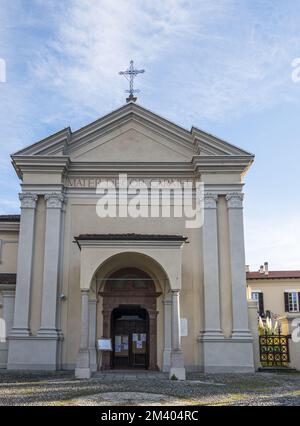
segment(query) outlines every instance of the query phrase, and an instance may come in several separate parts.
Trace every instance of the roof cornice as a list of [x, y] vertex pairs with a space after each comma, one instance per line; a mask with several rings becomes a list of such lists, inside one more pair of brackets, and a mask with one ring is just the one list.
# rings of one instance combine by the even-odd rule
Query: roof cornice
[[69, 142], [71, 138], [72, 133], [70, 127], [66, 127], [68, 128], [63, 129], [52, 135], [24, 148], [21, 150], [13, 154], [13, 156], [28, 155], [34, 155], [38, 150], [38, 154], [47, 155], [50, 151], [52, 155], [58, 153], [65, 154], [66, 147]]
[[8, 221], [4, 222], [5, 221], [1, 222], [0, 223], [0, 231], [11, 232], [19, 232], [20, 227], [20, 223], [18, 222], [12, 222]]
[[232, 155], [249, 156], [254, 158], [254, 154], [251, 153], [233, 144], [226, 141], [206, 132], [195, 127], [192, 127], [191, 132], [194, 142], [194, 146], [201, 145], [197, 147], [200, 155], [202, 148], [210, 150], [211, 149], [213, 153], [220, 154], [224, 153], [225, 154]]
[[248, 169], [251, 165], [255, 157], [250, 155], [244, 156], [236, 155], [226, 155], [204, 156], [198, 155], [193, 157], [192, 162], [194, 169], [195, 173], [237, 173], [244, 174]]
[[110, 173], [127, 172], [166, 172], [168, 173], [173, 171], [176, 172], [189, 172], [193, 173], [193, 165], [189, 162], [121, 162], [71, 162], [68, 168], [68, 172], [71, 174], [82, 173], [82, 172], [95, 173], [112, 172]]
[[11, 155], [12, 163], [14, 167], [19, 178], [22, 179], [23, 177], [23, 173], [42, 173], [46, 172], [49, 173], [62, 174], [66, 172], [68, 168], [70, 160], [68, 156], [46, 156], [36, 155], [32, 156], [22, 155]]

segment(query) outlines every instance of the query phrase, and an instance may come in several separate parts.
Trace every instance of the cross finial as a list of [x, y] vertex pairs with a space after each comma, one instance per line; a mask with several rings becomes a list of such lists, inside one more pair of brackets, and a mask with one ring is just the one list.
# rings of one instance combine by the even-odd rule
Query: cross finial
[[119, 75], [124, 75], [124, 76], [129, 82], [129, 89], [124, 92], [129, 93], [129, 97], [125, 98], [127, 103], [131, 101], [135, 102], [138, 98], [134, 96], [134, 93], [139, 93], [139, 90], [133, 88], [134, 77], [135, 78], [137, 74], [144, 73], [145, 71], [144, 69], [140, 70], [134, 69], [134, 63], [131, 59], [129, 68], [125, 71], [121, 71], [120, 70]]

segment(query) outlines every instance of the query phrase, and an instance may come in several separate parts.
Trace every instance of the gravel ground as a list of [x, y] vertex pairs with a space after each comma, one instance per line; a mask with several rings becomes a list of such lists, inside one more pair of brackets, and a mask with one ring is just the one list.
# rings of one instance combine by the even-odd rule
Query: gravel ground
[[64, 372], [47, 373], [29, 372], [8, 372], [0, 369], [0, 405], [52, 405], [56, 406], [73, 405], [179, 405], [192, 404], [215, 405], [300, 405], [300, 373], [259, 373], [243, 375], [238, 374], [214, 375], [205, 375], [198, 373], [188, 375], [186, 382], [170, 381], [162, 375], [151, 379], [146, 376], [138, 379], [134, 377], [110, 375], [102, 376], [88, 380], [77, 380], [72, 373]]

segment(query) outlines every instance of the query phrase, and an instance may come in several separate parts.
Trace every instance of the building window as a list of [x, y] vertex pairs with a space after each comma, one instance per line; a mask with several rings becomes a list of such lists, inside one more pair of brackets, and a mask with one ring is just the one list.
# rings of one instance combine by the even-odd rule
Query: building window
[[261, 293], [257, 292], [251, 292], [251, 299], [257, 301], [259, 301], [259, 294]]
[[252, 291], [251, 294], [251, 299], [257, 301], [258, 303], [258, 311], [260, 316], [264, 317], [264, 302], [263, 293], [260, 291]]
[[289, 312], [298, 312], [299, 310], [299, 297], [297, 292], [289, 292], [288, 295], [288, 304]]

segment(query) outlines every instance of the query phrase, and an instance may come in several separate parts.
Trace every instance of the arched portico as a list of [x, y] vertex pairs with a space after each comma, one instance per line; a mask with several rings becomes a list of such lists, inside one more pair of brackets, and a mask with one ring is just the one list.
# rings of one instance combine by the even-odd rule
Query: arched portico
[[[105, 351], [102, 356], [101, 369], [106, 369], [118, 367], [129, 368], [139, 367], [157, 371], [157, 316], [159, 312], [157, 305], [157, 298], [163, 294], [157, 291], [153, 279], [144, 271], [135, 267], [120, 268], [108, 278], [100, 288], [99, 295], [102, 299], [102, 323], [103, 337], [112, 338], [113, 350], [111, 353]], [[100, 308], [97, 315], [101, 315]], [[124, 342], [120, 342], [123, 338]]]
[[[160, 333], [163, 342], [162, 369], [169, 370], [171, 375], [175, 374], [180, 380], [185, 378], [184, 363], [180, 340], [180, 320], [179, 297], [181, 286], [181, 248], [186, 239], [179, 236], [143, 236], [144, 240], [136, 239], [131, 234], [122, 240], [118, 235], [116, 240], [111, 240], [112, 236], [97, 236], [80, 236], [76, 240], [81, 250], [81, 268], [82, 318], [81, 342], [77, 360], [76, 377], [89, 377], [92, 371], [90, 356], [96, 341], [91, 342], [96, 333], [91, 334], [89, 304], [97, 302], [97, 313], [102, 316], [101, 321], [96, 321], [99, 330], [103, 330], [99, 337], [111, 337], [111, 315], [113, 310], [121, 305], [139, 305], [148, 312], [150, 325], [149, 338], [152, 342], [152, 351], [150, 350], [149, 368], [155, 369], [157, 352], [153, 350], [156, 345], [153, 339], [158, 339]], [[120, 294], [115, 298], [113, 303], [107, 302], [114, 299], [109, 296], [106, 286], [112, 276], [125, 267], [139, 269], [153, 281], [153, 293], [151, 297], [155, 296], [153, 300], [157, 300], [162, 294], [160, 316], [162, 321], [158, 333], [153, 333], [156, 327], [158, 309], [155, 302], [148, 306], [144, 299], [150, 297], [136, 289], [130, 293], [126, 292], [126, 299], [122, 299]], [[102, 368], [109, 368], [111, 364], [110, 356], [104, 352], [101, 364]]]

